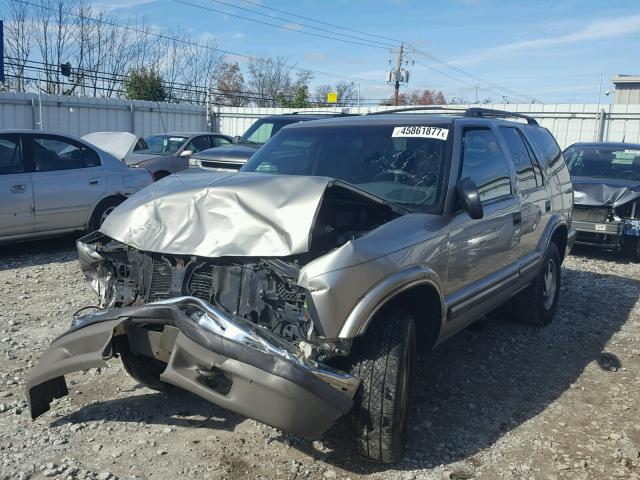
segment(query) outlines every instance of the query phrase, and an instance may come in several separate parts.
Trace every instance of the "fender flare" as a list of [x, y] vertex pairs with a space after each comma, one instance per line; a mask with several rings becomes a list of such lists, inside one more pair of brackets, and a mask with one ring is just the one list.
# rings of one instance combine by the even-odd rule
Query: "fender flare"
[[358, 302], [349, 314], [339, 333], [339, 338], [352, 338], [364, 334], [369, 324], [381, 308], [398, 295], [414, 287], [427, 284], [436, 290], [441, 305], [441, 312], [445, 312], [442, 293], [439, 286], [441, 282], [439, 276], [431, 269], [423, 265], [418, 265], [403, 270], [385, 278], [368, 291]]

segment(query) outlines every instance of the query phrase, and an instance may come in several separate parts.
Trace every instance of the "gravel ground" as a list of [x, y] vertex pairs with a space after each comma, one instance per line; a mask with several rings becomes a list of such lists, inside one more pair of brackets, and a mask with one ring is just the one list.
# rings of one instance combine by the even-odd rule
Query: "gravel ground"
[[291, 479], [376, 478], [409, 479], [561, 479], [640, 478], [640, 304], [640, 266], [612, 256], [579, 251], [564, 263], [562, 295], [555, 323], [544, 329], [529, 328], [498, 317], [480, 329], [464, 331], [420, 361], [419, 378], [411, 420], [410, 443], [402, 461], [394, 467], [368, 464], [355, 458], [342, 425], [335, 426], [322, 441], [308, 442], [218, 408], [186, 392], [162, 394], [137, 385], [116, 360], [107, 368], [68, 375], [70, 395], [55, 402], [50, 412], [33, 422], [28, 416], [23, 386], [35, 362], [51, 340], [66, 329], [74, 311], [96, 300], [81, 276], [72, 239], [65, 238], [0, 248], [0, 479], [53, 477], [108, 480], [118, 478]]

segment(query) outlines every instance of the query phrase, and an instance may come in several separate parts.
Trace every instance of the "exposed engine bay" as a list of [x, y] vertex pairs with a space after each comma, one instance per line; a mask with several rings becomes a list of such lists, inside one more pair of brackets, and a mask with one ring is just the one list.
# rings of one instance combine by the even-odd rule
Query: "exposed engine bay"
[[400, 214], [388, 206], [376, 204], [348, 190], [332, 187], [326, 193], [311, 234], [311, 251], [285, 258], [229, 257], [212, 258], [144, 252], [97, 232], [81, 240], [80, 248], [85, 248], [99, 255], [99, 261], [93, 254], [89, 263], [81, 257], [81, 263], [86, 276], [99, 294], [101, 308], [122, 308], [184, 296], [196, 297], [212, 304], [231, 315], [240, 317], [266, 329], [305, 350], [307, 354], [322, 359], [345, 352], [342, 345], [323, 343], [318, 337], [321, 333], [314, 329], [313, 308], [307, 291], [297, 284], [301, 267], [329, 251], [361, 236]]

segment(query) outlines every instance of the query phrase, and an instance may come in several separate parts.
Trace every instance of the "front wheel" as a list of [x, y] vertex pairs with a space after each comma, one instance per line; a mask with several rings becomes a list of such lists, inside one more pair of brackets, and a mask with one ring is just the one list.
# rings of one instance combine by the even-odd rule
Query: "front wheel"
[[107, 198], [98, 204], [93, 213], [90, 222], [89, 226], [91, 231], [99, 230], [102, 225], [108, 216], [123, 200], [116, 198]]
[[561, 261], [559, 252], [555, 243], [551, 242], [548, 247], [540, 270], [536, 278], [530, 286], [513, 299], [514, 314], [517, 321], [537, 326], [546, 326], [551, 322], [555, 314], [560, 293], [561, 275]]
[[359, 455], [370, 460], [385, 463], [393, 463], [398, 460], [404, 448], [410, 400], [415, 371], [415, 358], [416, 338], [414, 321], [410, 313], [397, 309], [378, 314], [364, 336], [355, 340], [351, 354], [351, 373], [363, 380], [354, 399], [354, 407], [351, 413], [356, 450]]

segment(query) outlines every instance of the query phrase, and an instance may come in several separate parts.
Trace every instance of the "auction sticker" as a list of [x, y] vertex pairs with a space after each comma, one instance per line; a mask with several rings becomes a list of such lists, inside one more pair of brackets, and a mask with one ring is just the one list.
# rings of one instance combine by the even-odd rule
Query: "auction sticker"
[[428, 126], [400, 126], [393, 129], [392, 137], [428, 138], [443, 140], [446, 140], [448, 135], [448, 129], [444, 128]]

